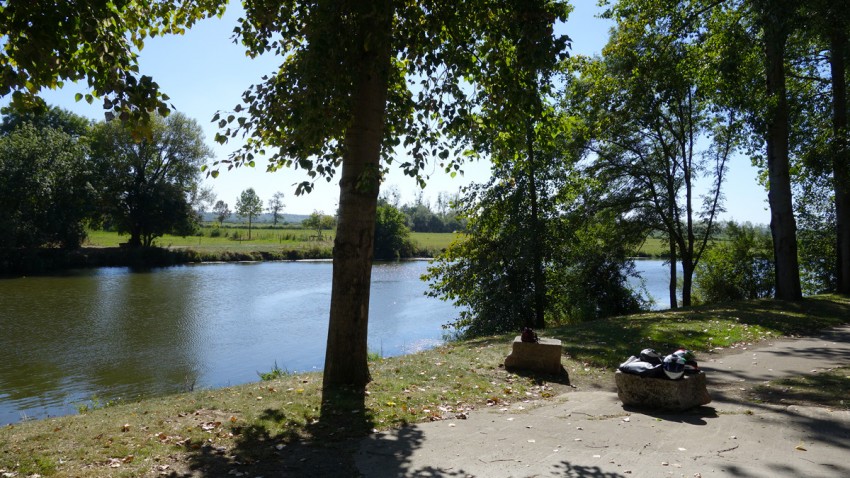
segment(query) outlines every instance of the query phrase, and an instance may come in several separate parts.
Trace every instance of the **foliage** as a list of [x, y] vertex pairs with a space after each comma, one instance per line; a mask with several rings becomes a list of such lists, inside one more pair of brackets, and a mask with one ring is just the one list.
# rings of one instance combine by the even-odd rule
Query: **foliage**
[[[451, 196], [442, 191], [437, 198], [436, 210], [432, 209], [428, 201], [423, 200], [421, 192], [413, 202], [400, 206], [390, 201], [390, 197], [386, 194], [382, 194], [383, 201], [399, 209], [406, 217], [406, 223], [412, 232], [431, 232], [435, 233], [461, 231], [465, 226], [458, 220], [457, 212], [452, 205], [460, 197], [456, 194]], [[389, 194], [398, 193], [393, 191]]]
[[410, 238], [410, 232], [405, 223], [405, 215], [396, 208], [389, 204], [385, 203], [380, 203], [377, 209], [374, 245], [375, 249], [374, 254], [374, 258], [378, 260], [393, 260], [405, 257], [412, 257], [413, 245]]
[[263, 203], [253, 188], [249, 188], [241, 192], [236, 203], [236, 214], [244, 218], [248, 218], [248, 239], [251, 239], [252, 222], [254, 217], [263, 213]]
[[578, 209], [566, 213], [558, 227], [562, 230], [562, 237], [568, 237], [558, 246], [563, 250], [554, 255], [556, 262], [552, 273], [547, 281], [550, 285], [549, 302], [553, 304], [553, 317], [557, 323], [572, 323], [599, 319], [624, 314], [634, 313], [649, 306], [641, 290], [633, 288], [628, 279], [637, 277], [633, 260], [644, 225], [623, 218], [609, 208], [578, 208]]
[[[433, 263], [424, 279], [431, 281], [428, 295], [453, 302], [459, 309], [459, 318], [451, 324], [465, 337], [516, 331], [532, 320], [534, 295], [531, 256], [526, 249], [529, 232], [516, 214], [528, 214], [524, 204], [523, 188], [513, 179], [509, 181], [491, 180], [490, 184], [471, 187], [459, 203], [462, 215], [468, 222], [467, 238], [453, 242]], [[587, 320], [639, 310], [642, 303], [625, 281], [634, 269], [628, 257], [633, 256], [641, 236], [634, 233], [634, 225], [610, 214], [609, 210], [592, 207], [591, 199], [600, 192], [585, 189], [589, 184], [563, 184], [557, 205], [545, 208], [551, 216], [546, 221], [540, 244], [545, 248], [546, 310], [547, 325]]]
[[165, 118], [155, 117], [151, 119], [150, 136], [137, 141], [129, 127], [117, 121], [101, 123], [95, 126], [92, 135], [92, 160], [98, 169], [103, 208], [106, 219], [120, 232], [129, 232], [128, 246], [151, 246], [154, 239], [167, 233], [189, 235], [194, 231], [198, 218], [189, 199], [200, 178], [200, 165], [213, 153], [204, 143], [203, 133], [197, 122], [178, 113]]
[[282, 212], [285, 205], [283, 204], [284, 192], [277, 191], [268, 202], [268, 211], [272, 214], [273, 218], [273, 225], [277, 225], [279, 220], [282, 216]]
[[193, 185], [189, 194], [189, 201], [198, 216], [198, 222], [203, 221], [204, 213], [216, 203], [217, 197], [211, 186], [202, 186], [197, 183]]
[[[139, 75], [137, 51], [143, 47], [146, 38], [181, 33], [200, 19], [222, 14], [227, 2], [222, 0], [189, 0], [180, 2], [152, 1], [123, 1], [117, 5], [112, 2], [61, 2], [57, 3], [5, 2], [0, 10], [0, 36], [4, 39], [0, 53], [0, 96], [12, 95], [12, 104], [27, 110], [34, 106], [44, 108], [43, 102], [37, 96], [41, 88], [57, 89], [70, 82], [86, 79], [91, 94], [77, 94], [78, 101], [84, 98], [89, 103], [100, 97], [108, 119], [117, 118], [135, 123], [151, 118], [152, 114], [167, 115], [169, 111], [168, 96], [160, 92], [158, 84], [149, 76]], [[135, 131], [148, 130], [143, 126]]]
[[91, 206], [96, 196], [91, 184], [92, 173], [86, 160], [87, 148], [80, 140], [60, 130], [46, 127], [38, 128], [28, 123], [23, 123], [5, 136], [0, 137], [0, 230], [0, 247], [26, 247], [61, 246], [67, 248], [78, 248], [85, 237], [84, 221], [93, 213]]
[[758, 299], [772, 296], [774, 289], [774, 274], [772, 260], [772, 242], [769, 232], [748, 224], [739, 225], [731, 221], [725, 226], [726, 241], [719, 241], [711, 245], [696, 270], [696, 292], [700, 301], [710, 304], [746, 299]]
[[810, 170], [798, 180], [796, 186], [799, 192], [795, 202], [795, 209], [799, 227], [798, 236], [801, 273], [801, 283], [804, 294], [813, 294], [837, 290], [838, 285], [836, 265], [837, 251], [835, 233], [837, 226], [832, 179], [829, 174], [819, 174]]
[[[721, 189], [730, 156], [740, 140], [740, 125], [733, 110], [712, 102], [713, 86], [708, 78], [715, 74], [706, 56], [703, 43], [691, 39], [702, 28], [700, 16], [685, 20], [688, 13], [680, 4], [661, 5], [643, 0], [622, 0], [605, 14], [615, 20], [617, 25], [600, 59], [581, 59], [570, 65], [581, 73], [571, 98], [573, 107], [583, 111], [591, 139], [590, 147], [598, 159], [589, 174], [606, 177], [623, 199], [632, 200], [625, 207], [642, 216], [647, 223], [667, 236], [672, 262], [681, 261], [683, 270], [682, 295], [684, 306], [690, 305], [693, 272], [714, 232], [717, 215], [723, 211]], [[701, 199], [696, 192], [701, 176], [707, 180], [706, 192]], [[670, 281], [676, 283], [675, 268]]]
[[310, 216], [302, 221], [302, 226], [316, 231], [318, 240], [322, 240], [322, 230], [330, 230], [334, 228], [335, 224], [335, 219], [331, 216], [326, 215], [319, 211], [314, 211]]
[[38, 129], [47, 128], [60, 130], [74, 138], [79, 138], [88, 134], [92, 125], [90, 120], [58, 107], [52, 106], [44, 110], [39, 109], [25, 110], [20, 110], [13, 107], [5, 107], [0, 110], [3, 116], [2, 123], [0, 123], [0, 135], [7, 135], [22, 125], [29, 123]]
[[222, 200], [218, 200], [213, 207], [213, 212], [215, 215], [217, 221], [219, 222], [219, 226], [221, 226], [225, 220], [229, 218], [232, 214], [227, 203]]
[[278, 380], [286, 377], [291, 374], [287, 369], [281, 369], [278, 365], [276, 360], [273, 367], [269, 372], [257, 372], [257, 374], [262, 381], [267, 381]]

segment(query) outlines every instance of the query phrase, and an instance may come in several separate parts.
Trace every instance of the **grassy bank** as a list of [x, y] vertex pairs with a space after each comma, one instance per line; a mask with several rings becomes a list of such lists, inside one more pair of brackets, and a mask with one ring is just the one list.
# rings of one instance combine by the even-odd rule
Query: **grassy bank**
[[[156, 239], [153, 245], [164, 248], [186, 248], [205, 253], [214, 253], [222, 251], [256, 251], [297, 250], [332, 247], [336, 231], [324, 231], [320, 241], [315, 230], [292, 228], [254, 228], [251, 232], [251, 240], [248, 239], [248, 229], [244, 227], [228, 227], [218, 228], [204, 227], [198, 235], [182, 237], [178, 236], [166, 235]], [[444, 249], [460, 235], [453, 233], [414, 233], [410, 236], [417, 249], [434, 253]], [[89, 232], [85, 245], [91, 247], [117, 247], [128, 240], [128, 236], [109, 231], [94, 230]]]
[[[682, 345], [698, 352], [698, 359], [770, 338], [808, 334], [850, 321], [850, 297], [818, 296], [794, 304], [767, 300], [675, 311], [657, 312], [548, 329], [542, 335], [564, 341], [564, 364], [569, 373], [571, 386], [554, 377], [535, 377], [510, 374], [501, 367], [513, 336], [490, 337], [454, 344], [408, 356], [374, 360], [371, 364], [373, 379], [363, 400], [347, 398], [327, 403], [323, 413], [320, 400], [321, 378], [319, 374], [284, 375], [277, 379], [218, 390], [206, 390], [91, 410], [79, 415], [18, 424], [0, 428], [0, 472], [17, 476], [235, 476], [325, 475], [342, 476], [352, 467], [349, 438], [413, 422], [463, 419], [470, 411], [491, 407], [514, 409], [531, 407], [573, 389], [612, 388], [614, 366], [646, 346], [665, 351]], [[835, 393], [850, 392], [847, 381], [839, 381]]]

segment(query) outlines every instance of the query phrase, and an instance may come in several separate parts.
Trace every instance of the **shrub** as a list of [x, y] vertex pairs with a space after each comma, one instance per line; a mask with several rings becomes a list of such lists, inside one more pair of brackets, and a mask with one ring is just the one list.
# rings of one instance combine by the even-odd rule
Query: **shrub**
[[728, 241], [716, 243], [704, 254], [695, 271], [695, 290], [697, 298], [704, 303], [715, 303], [734, 300], [763, 298], [772, 296], [774, 291], [774, 272], [772, 258], [772, 247], [771, 236], [766, 230], [758, 229], [749, 224], [741, 225], [730, 223], [727, 227]]

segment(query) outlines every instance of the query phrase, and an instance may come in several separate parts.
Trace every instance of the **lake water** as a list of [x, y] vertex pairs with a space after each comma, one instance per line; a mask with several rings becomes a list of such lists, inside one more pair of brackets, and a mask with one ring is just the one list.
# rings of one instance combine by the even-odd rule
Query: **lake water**
[[[133, 399], [176, 392], [192, 388], [214, 388], [258, 380], [257, 372], [269, 371], [275, 364], [290, 371], [320, 370], [324, 360], [332, 265], [328, 262], [271, 262], [192, 265], [136, 272], [121, 267], [74, 271], [55, 276], [0, 279], [0, 425], [26, 419], [73, 413], [78, 405], [97, 400]], [[369, 349], [388, 356], [414, 352], [443, 342], [445, 330], [441, 327], [456, 316], [452, 305], [423, 295], [426, 285], [418, 279], [428, 266], [426, 261], [375, 264], [373, 271], [369, 332]], [[659, 299], [656, 307], [670, 306], [665, 302], [667, 273], [660, 261], [639, 261], [638, 268], [644, 274], [648, 291]]]

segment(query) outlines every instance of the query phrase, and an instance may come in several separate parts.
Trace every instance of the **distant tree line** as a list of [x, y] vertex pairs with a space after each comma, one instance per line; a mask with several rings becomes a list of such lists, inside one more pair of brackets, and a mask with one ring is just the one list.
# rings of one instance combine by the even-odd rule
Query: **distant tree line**
[[403, 214], [405, 224], [410, 231], [415, 232], [447, 233], [454, 232], [461, 232], [465, 227], [465, 222], [459, 216], [454, 204], [460, 199], [460, 194], [449, 194], [444, 191], [439, 193], [433, 205], [426, 199], [421, 191], [416, 196], [413, 201], [402, 205], [400, 201], [400, 193], [397, 187], [392, 186], [384, 190], [379, 200], [379, 204], [388, 205], [398, 210]]
[[188, 235], [194, 231], [199, 221], [199, 214], [214, 197], [210, 190], [200, 187], [200, 167], [213, 153], [204, 143], [202, 131], [197, 122], [177, 112], [165, 118], [154, 116], [146, 132], [132, 131], [119, 121], [93, 122], [65, 110], [53, 107], [47, 109], [24, 111], [8, 108], [3, 109], [0, 124], [0, 211], [0, 248], [79, 247], [85, 238], [86, 227], [101, 227], [128, 234], [128, 247], [150, 246], [156, 238], [166, 234]]

